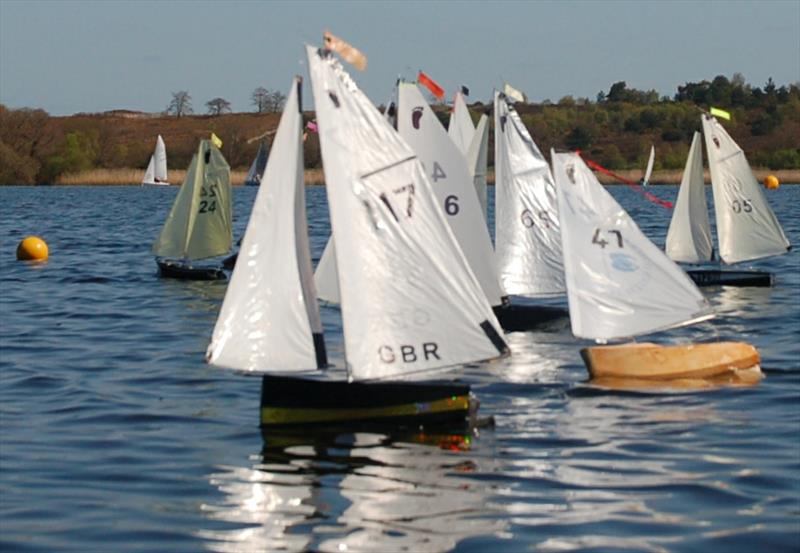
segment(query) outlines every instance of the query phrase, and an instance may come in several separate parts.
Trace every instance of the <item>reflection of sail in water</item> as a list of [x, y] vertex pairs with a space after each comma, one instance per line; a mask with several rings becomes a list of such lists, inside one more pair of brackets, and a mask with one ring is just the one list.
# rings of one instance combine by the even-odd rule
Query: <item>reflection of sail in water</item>
[[310, 499], [312, 495], [312, 476], [282, 472], [272, 472], [242, 467], [220, 467], [218, 472], [210, 476], [210, 482], [226, 495], [221, 505], [203, 504], [201, 508], [208, 518], [236, 526], [232, 528], [198, 531], [198, 536], [206, 540], [205, 548], [213, 551], [226, 552], [253, 551], [306, 551], [312, 538], [307, 535], [291, 533], [289, 529], [294, 525], [301, 523], [314, 515], [315, 509]]

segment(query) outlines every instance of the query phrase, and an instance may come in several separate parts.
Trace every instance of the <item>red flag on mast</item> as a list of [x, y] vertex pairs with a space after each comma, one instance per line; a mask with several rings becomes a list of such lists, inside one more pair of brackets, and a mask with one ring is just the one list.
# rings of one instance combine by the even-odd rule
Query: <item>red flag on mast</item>
[[443, 88], [429, 77], [425, 73], [420, 70], [418, 74], [417, 81], [420, 84], [425, 86], [437, 99], [441, 101], [445, 97], [445, 92]]

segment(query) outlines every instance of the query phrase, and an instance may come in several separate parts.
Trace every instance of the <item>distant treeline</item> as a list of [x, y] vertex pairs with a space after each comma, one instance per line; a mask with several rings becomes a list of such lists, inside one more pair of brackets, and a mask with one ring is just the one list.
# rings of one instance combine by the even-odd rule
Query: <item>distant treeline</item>
[[[737, 73], [731, 80], [723, 76], [679, 86], [674, 97], [659, 97], [656, 92], [628, 88], [625, 82], [614, 83], [607, 92], [600, 92], [594, 100], [566, 96], [558, 101], [515, 105], [542, 152], [549, 157], [549, 150], [582, 150], [586, 157], [615, 170], [642, 168], [652, 143], [657, 151], [655, 169], [672, 170], [683, 168], [693, 132], [700, 129], [700, 112], [714, 106], [730, 111], [732, 118], [723, 124], [746, 153], [752, 166], [770, 169], [800, 169], [800, 83], [779, 87], [770, 79], [763, 87], [751, 86]], [[55, 117], [39, 109], [9, 109], [0, 104], [0, 184], [26, 184], [54, 182], [62, 175], [94, 169], [134, 168], [144, 171], [159, 133], [167, 144], [169, 167], [185, 169], [200, 140], [213, 132], [223, 139], [223, 152], [233, 169], [246, 169], [255, 155], [260, 139], [270, 140], [280, 118], [276, 113], [231, 113], [218, 115], [171, 117], [165, 115], [123, 111]], [[304, 145], [307, 169], [322, 167], [317, 134], [310, 133]], [[475, 121], [492, 107], [478, 102], [469, 106]], [[449, 107], [443, 105], [435, 106], [442, 123], [447, 124]], [[493, 166], [493, 150], [491, 134], [489, 164]]]

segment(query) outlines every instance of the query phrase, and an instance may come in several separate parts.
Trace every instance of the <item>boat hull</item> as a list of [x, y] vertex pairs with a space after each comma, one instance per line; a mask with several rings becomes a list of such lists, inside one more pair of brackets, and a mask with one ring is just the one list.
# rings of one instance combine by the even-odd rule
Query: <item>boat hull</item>
[[760, 380], [761, 374], [759, 366], [760, 357], [756, 348], [749, 344], [741, 342], [715, 342], [711, 343], [665, 346], [649, 343], [639, 343], [585, 348], [581, 350], [581, 355], [594, 382], [597, 379], [633, 379], [657, 384], [675, 380], [688, 379], [718, 379], [736, 375], [739, 371], [747, 371], [749, 381], [755, 373], [759, 376], [755, 380]]
[[262, 428], [288, 428], [353, 425], [361, 426], [380, 425], [415, 426], [433, 424], [463, 423], [477, 408], [477, 402], [470, 394], [469, 385], [445, 383], [384, 382], [354, 383], [265, 375], [262, 381], [260, 424]]
[[504, 305], [495, 307], [494, 312], [503, 330], [508, 332], [534, 330], [546, 325], [555, 321], [568, 319], [570, 313], [565, 309], [556, 307], [509, 303]]
[[761, 271], [727, 271], [712, 269], [710, 270], [689, 270], [687, 273], [697, 286], [729, 286], [752, 287], [769, 287], [774, 285], [774, 277], [772, 273]]
[[207, 281], [226, 280], [227, 276], [222, 269], [215, 267], [196, 267], [189, 265], [184, 265], [174, 261], [156, 260], [159, 270], [160, 276], [164, 278], [171, 278], [185, 280], [196, 280]]

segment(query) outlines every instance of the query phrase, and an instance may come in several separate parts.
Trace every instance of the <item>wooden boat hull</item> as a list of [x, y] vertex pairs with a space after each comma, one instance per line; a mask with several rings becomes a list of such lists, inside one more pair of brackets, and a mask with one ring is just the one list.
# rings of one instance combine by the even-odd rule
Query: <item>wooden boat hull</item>
[[384, 382], [354, 383], [264, 375], [262, 385], [260, 422], [262, 428], [287, 428], [353, 425], [363, 426], [378, 425], [417, 426], [431, 424], [463, 423], [477, 408], [477, 401], [471, 396], [469, 385], [445, 383]]
[[636, 379], [654, 384], [683, 379], [709, 379], [720, 378], [756, 368], [758, 375], [762, 374], [758, 368], [760, 360], [758, 352], [752, 345], [741, 342], [716, 342], [712, 343], [666, 346], [649, 343], [641, 343], [592, 347], [581, 350], [582, 357], [593, 379]]
[[194, 267], [190, 265], [183, 265], [174, 261], [156, 260], [161, 277], [188, 280], [215, 281], [216, 280], [226, 280], [227, 276], [222, 269], [215, 267]]
[[568, 310], [556, 307], [509, 303], [504, 305], [495, 307], [494, 312], [503, 330], [508, 332], [534, 330], [554, 321], [568, 318], [569, 314]]
[[729, 286], [752, 287], [769, 287], [774, 285], [774, 277], [772, 273], [761, 271], [726, 271], [713, 269], [711, 270], [692, 270], [686, 271], [687, 273], [697, 286]]

